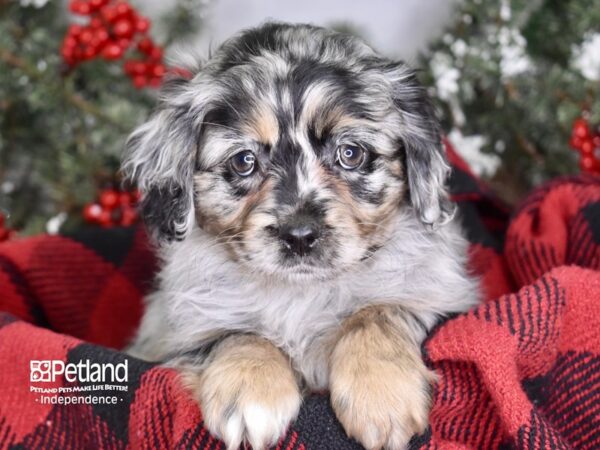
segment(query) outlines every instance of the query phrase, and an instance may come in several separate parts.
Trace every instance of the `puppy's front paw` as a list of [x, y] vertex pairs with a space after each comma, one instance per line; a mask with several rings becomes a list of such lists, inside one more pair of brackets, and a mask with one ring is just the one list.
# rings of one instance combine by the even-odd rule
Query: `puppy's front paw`
[[348, 435], [356, 439], [367, 449], [377, 449], [400, 450], [405, 449], [411, 437], [424, 431], [427, 426], [430, 403], [429, 386], [434, 377], [421, 360], [417, 350], [411, 353], [406, 347], [398, 347], [399, 342], [387, 339], [377, 327], [368, 326], [341, 339], [335, 347], [331, 360], [330, 383], [331, 400], [334, 411]]
[[254, 450], [260, 450], [273, 446], [285, 432], [288, 425], [296, 418], [302, 399], [293, 373], [288, 362], [279, 350], [266, 341], [255, 338], [248, 342], [229, 343], [229, 347], [218, 350], [216, 355], [201, 375], [189, 373], [184, 374], [185, 383], [192, 389], [201, 405], [205, 425], [212, 434], [223, 440], [229, 450], [237, 449], [243, 441], [249, 443]]
[[393, 367], [393, 363], [382, 361], [365, 361], [364, 364], [372, 364], [371, 368], [364, 367], [356, 373], [348, 372], [344, 375], [339, 374], [331, 379], [331, 401], [337, 416], [348, 435], [356, 439], [367, 449], [380, 449], [397, 450], [404, 449], [412, 436], [423, 432], [427, 426], [429, 409], [428, 383], [430, 379], [418, 373], [413, 373]]

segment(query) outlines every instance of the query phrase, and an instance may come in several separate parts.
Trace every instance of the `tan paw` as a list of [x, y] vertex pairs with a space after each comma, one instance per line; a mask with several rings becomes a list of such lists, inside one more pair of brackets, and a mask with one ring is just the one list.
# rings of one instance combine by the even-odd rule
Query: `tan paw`
[[239, 342], [219, 351], [200, 376], [189, 373], [184, 374], [185, 383], [192, 389], [201, 405], [205, 425], [211, 433], [224, 441], [228, 450], [238, 449], [243, 441], [249, 443], [254, 450], [262, 450], [274, 445], [285, 432], [290, 422], [296, 418], [302, 399], [293, 373], [288, 362], [280, 351], [267, 342], [253, 338], [250, 342]]
[[390, 340], [388, 335], [375, 324], [364, 324], [358, 329], [353, 331], [341, 339], [336, 346], [331, 358], [330, 389], [333, 409], [348, 435], [356, 439], [367, 449], [377, 449], [400, 450], [405, 449], [412, 436], [423, 432], [427, 426], [430, 403], [429, 385], [433, 380], [433, 374], [429, 372], [420, 358], [417, 347], [407, 345], [403, 345], [397, 340]]

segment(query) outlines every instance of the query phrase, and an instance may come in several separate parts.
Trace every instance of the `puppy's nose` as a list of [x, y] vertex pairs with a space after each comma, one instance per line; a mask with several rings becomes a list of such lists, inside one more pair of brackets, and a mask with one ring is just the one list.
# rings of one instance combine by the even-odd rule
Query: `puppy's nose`
[[280, 238], [288, 249], [293, 253], [299, 256], [304, 256], [311, 252], [314, 247], [319, 236], [316, 227], [304, 224], [306, 225], [289, 226], [285, 226], [280, 229]]

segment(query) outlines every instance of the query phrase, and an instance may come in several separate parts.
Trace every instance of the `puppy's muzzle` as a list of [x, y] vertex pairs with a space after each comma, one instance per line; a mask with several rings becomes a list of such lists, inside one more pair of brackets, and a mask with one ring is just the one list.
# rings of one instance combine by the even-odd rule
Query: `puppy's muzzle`
[[294, 224], [287, 224], [279, 228], [279, 238], [287, 249], [293, 254], [299, 256], [306, 256], [310, 254], [317, 243], [319, 236], [319, 232], [316, 224], [306, 223], [298, 223]]

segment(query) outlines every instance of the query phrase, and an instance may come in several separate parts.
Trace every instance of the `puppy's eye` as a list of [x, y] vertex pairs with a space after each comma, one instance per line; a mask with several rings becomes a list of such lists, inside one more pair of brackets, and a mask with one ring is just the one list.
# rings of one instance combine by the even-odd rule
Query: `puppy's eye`
[[353, 170], [359, 167], [363, 162], [365, 158], [365, 151], [358, 146], [352, 145], [342, 145], [337, 148], [336, 155], [336, 162], [338, 162], [341, 167], [347, 170]]
[[256, 165], [256, 160], [255, 156], [252, 151], [248, 150], [244, 150], [236, 154], [230, 158], [230, 164], [233, 170], [240, 176], [245, 177], [251, 175], [255, 171]]

